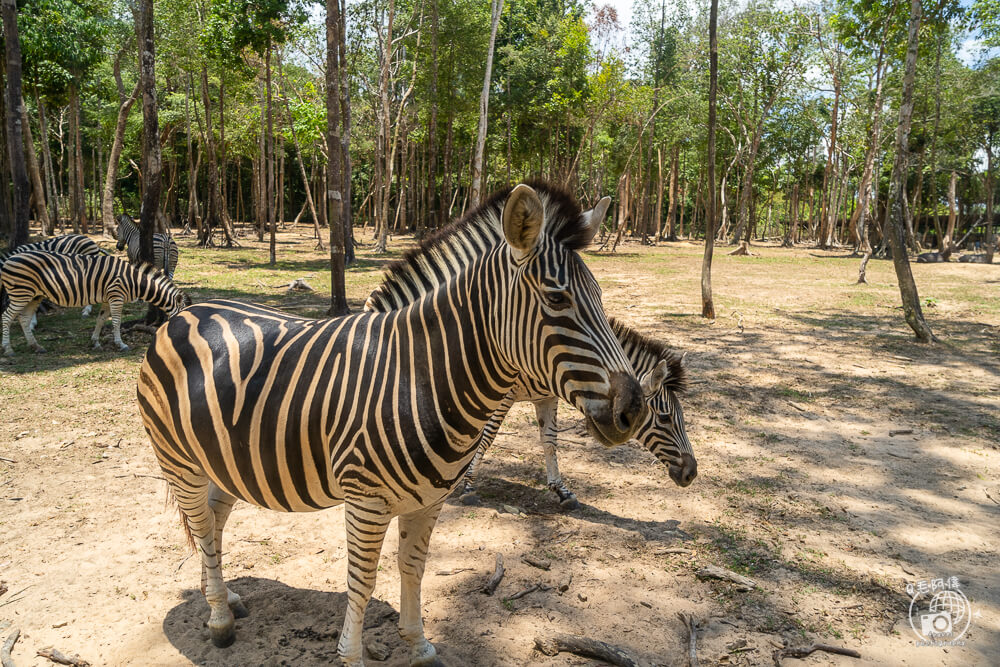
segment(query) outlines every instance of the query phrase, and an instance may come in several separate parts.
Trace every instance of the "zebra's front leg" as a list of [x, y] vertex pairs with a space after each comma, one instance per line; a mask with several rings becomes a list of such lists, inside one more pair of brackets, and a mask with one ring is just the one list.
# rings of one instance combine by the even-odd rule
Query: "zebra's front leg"
[[435, 504], [412, 513], [400, 516], [398, 520], [399, 542], [398, 562], [401, 580], [401, 600], [399, 630], [400, 636], [410, 644], [410, 666], [415, 667], [428, 667], [437, 663], [435, 647], [425, 638], [421, 614], [421, 583], [425, 567], [430, 538], [439, 514], [444, 502], [444, 498]]
[[539, 434], [546, 460], [547, 480], [548, 487], [559, 497], [560, 507], [564, 510], [572, 510], [580, 507], [576, 495], [568, 489], [563, 482], [558, 467], [558, 461], [556, 451], [556, 419], [558, 404], [558, 398], [553, 397], [534, 402], [539, 428]]
[[108, 303], [101, 303], [96, 319], [96, 325], [91, 338], [94, 349], [101, 349], [100, 338], [100, 334], [108, 313]]
[[388, 512], [363, 506], [360, 502], [346, 501], [345, 506], [345, 518], [348, 554], [348, 599], [343, 628], [338, 645], [338, 653], [346, 667], [364, 667], [362, 638], [364, 615], [374, 587], [379, 559], [384, 538], [391, 516]]
[[[223, 532], [236, 498], [222, 490], [214, 483], [210, 483], [208, 498], [208, 504], [214, 515], [214, 523], [215, 527], [214, 534], [216, 552], [222, 557]], [[239, 619], [247, 617], [249, 613], [240, 596], [227, 587], [226, 591], [228, 604], [235, 618]], [[203, 563], [202, 570], [201, 590], [204, 594], [207, 586], [208, 572]]]
[[124, 300], [120, 299], [110, 299], [109, 304], [113, 328], [114, 341], [120, 351], [126, 351], [130, 348], [122, 341], [121, 334], [121, 321], [124, 304]]

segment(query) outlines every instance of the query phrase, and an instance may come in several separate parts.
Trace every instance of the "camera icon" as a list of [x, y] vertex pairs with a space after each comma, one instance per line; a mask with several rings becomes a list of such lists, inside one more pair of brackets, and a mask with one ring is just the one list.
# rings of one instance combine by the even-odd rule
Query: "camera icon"
[[921, 632], [925, 637], [948, 635], [953, 634], [953, 621], [950, 613], [946, 612], [938, 612], [925, 614], [920, 616]]

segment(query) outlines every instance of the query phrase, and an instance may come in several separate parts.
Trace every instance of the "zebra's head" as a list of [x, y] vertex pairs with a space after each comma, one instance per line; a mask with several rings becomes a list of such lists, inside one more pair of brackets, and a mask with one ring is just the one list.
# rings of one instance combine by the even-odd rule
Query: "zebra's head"
[[116, 232], [117, 241], [116, 248], [118, 251], [122, 251], [126, 248], [130, 229], [135, 227], [134, 221], [132, 219], [128, 214], [123, 213], [119, 218], [119, 220]]
[[581, 213], [579, 206], [565, 193], [551, 187], [520, 184], [512, 189], [498, 208], [509, 272], [507, 284], [496, 295], [494, 324], [500, 348], [512, 366], [583, 412], [590, 433], [607, 447], [626, 442], [635, 431], [645, 411], [640, 386], [623, 351], [608, 322], [601, 301], [601, 291], [594, 277], [577, 252], [593, 239], [611, 202], [604, 197], [594, 209]]
[[659, 460], [669, 468], [670, 477], [678, 486], [686, 487], [697, 477], [697, 461], [686, 433], [683, 413], [678, 395], [684, 391], [686, 382], [683, 358], [671, 350], [665, 350], [652, 368], [638, 374], [648, 411], [636, 434], [636, 438]]

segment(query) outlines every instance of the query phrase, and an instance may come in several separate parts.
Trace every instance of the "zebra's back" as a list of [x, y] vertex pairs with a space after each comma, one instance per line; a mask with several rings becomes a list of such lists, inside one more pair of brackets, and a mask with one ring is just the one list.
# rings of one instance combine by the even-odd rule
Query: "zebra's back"
[[108, 286], [121, 275], [122, 262], [115, 257], [103, 255], [77, 255], [38, 251], [18, 252], [6, 261], [0, 274], [0, 282], [6, 291], [12, 295], [21, 291], [33, 291], [36, 296], [42, 296], [61, 306], [82, 306], [104, 302]]

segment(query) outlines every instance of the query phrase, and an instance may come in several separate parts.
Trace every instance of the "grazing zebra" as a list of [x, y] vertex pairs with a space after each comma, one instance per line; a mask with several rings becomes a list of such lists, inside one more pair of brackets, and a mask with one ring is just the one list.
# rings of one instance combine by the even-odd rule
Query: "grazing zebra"
[[[641, 382], [649, 411], [638, 428], [636, 436], [668, 469], [671, 477], [678, 486], [687, 487], [697, 475], [697, 462], [685, 430], [682, 410], [676, 395], [684, 390], [685, 378], [681, 357], [658, 341], [647, 338], [612, 318], [611, 325]], [[576, 497], [561, 481], [555, 447], [557, 398], [529, 378], [522, 378], [485, 426], [478, 451], [465, 476], [461, 499], [468, 504], [478, 503], [474, 485], [479, 462], [493, 441], [513, 402], [530, 401], [535, 404], [542, 445], [545, 452], [549, 488], [557, 494], [564, 510], [579, 506]], [[365, 310], [385, 312], [404, 307], [432, 288], [434, 283], [422, 278], [436, 271], [446, 275], [455, 263], [464, 263], [476, 253], [477, 236], [470, 228], [464, 234], [450, 238], [451, 253], [437, 255], [441, 266], [428, 265], [435, 257], [428, 258], [416, 269], [407, 272], [405, 264], [373, 292], [365, 304]], [[605, 197], [587, 216], [596, 217], [598, 226], [605, 216], [611, 200]], [[531, 183], [542, 192], [554, 197], [553, 188], [540, 183]], [[489, 220], [473, 218], [467, 225], [477, 222], [488, 229]]]
[[[608, 319], [639, 380], [649, 409], [637, 428], [635, 438], [668, 468], [670, 476], [678, 486], [687, 487], [697, 477], [697, 462], [686, 433], [682, 409], [677, 395], [685, 390], [685, 372], [681, 356], [658, 341], [646, 337], [613, 318]], [[530, 382], [521, 382], [514, 388], [511, 402], [530, 401], [535, 405], [540, 440], [545, 454], [548, 488], [558, 495], [562, 509], [576, 509], [579, 504], [575, 494], [566, 487], [560, 476], [556, 451], [556, 415], [558, 399]], [[480, 462], [492, 443], [507, 413], [498, 409], [484, 430], [479, 449], [463, 480], [462, 503], [475, 505], [480, 502], [475, 489], [475, 482]]]
[[[644, 410], [641, 390], [603, 312], [598, 284], [575, 251], [591, 241], [601, 220], [581, 213], [576, 204], [521, 185], [493, 196], [468, 217], [409, 253], [386, 277], [436, 284], [422, 297], [393, 312], [369, 312], [315, 321], [236, 301], [215, 300], [190, 307], [159, 328], [140, 371], [137, 396], [143, 422], [190, 537], [201, 551], [203, 588], [211, 610], [208, 626], [214, 644], [226, 647], [235, 640], [234, 616], [247, 613], [238, 595], [226, 589], [220, 565], [223, 526], [236, 498], [281, 511], [311, 511], [344, 504], [348, 551], [348, 604], [337, 652], [349, 667], [361, 666], [363, 615], [373, 588], [384, 535], [391, 519], [398, 516], [401, 593], [399, 632], [411, 647], [411, 665], [433, 665], [436, 651], [423, 635], [420, 588], [431, 533], [442, 505], [474, 456], [480, 431], [522, 374], [582, 410], [593, 433], [608, 444], [629, 439]], [[439, 271], [460, 245], [465, 259], [446, 275]], [[468, 231], [476, 237], [475, 249], [454, 240]]]
[[[156, 233], [153, 237], [154, 266], [163, 270], [172, 281], [179, 257], [178, 246], [170, 235]], [[121, 251], [127, 249], [128, 260], [133, 264], [138, 264], [141, 242], [141, 232], [131, 217], [126, 214], [121, 214], [117, 230], [117, 250]]]
[[36, 309], [44, 298], [63, 306], [102, 305], [92, 337], [95, 350], [100, 348], [99, 335], [105, 319], [110, 311], [115, 341], [121, 351], [129, 349], [121, 339], [120, 328], [122, 310], [125, 303], [142, 299], [174, 315], [191, 303], [190, 299], [173, 285], [169, 279], [149, 265], [135, 267], [112, 256], [96, 255], [69, 255], [33, 251], [15, 254], [5, 262], [0, 281], [9, 298], [9, 304], [2, 314], [2, 344], [6, 355], [14, 354], [10, 342], [10, 322], [18, 315], [28, 343], [37, 352], [45, 352], [32, 334], [30, 323]]

